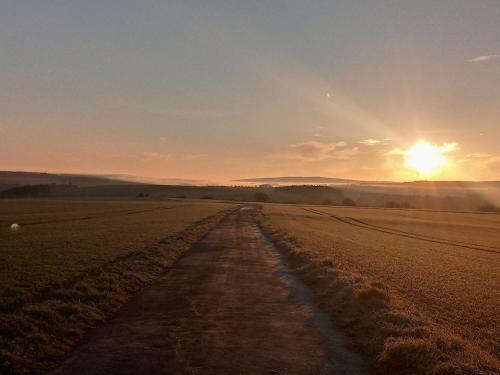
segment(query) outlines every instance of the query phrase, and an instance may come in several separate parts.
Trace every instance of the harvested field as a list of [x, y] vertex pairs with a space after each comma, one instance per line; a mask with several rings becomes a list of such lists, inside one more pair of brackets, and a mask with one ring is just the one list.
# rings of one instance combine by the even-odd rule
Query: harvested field
[[[237, 206], [224, 203], [187, 201], [133, 202], [34, 200], [1, 200], [0, 205], [0, 263], [2, 267], [0, 278], [0, 373], [19, 373], [43, 370], [69, 350], [88, 328], [103, 320], [121, 306], [131, 294], [163, 272], [171, 265], [174, 259], [208, 231], [228, 212]], [[19, 223], [19, 228], [16, 232], [10, 229], [11, 223]]]
[[306, 279], [315, 286], [324, 307], [330, 311], [351, 337], [353, 345], [370, 357], [374, 366], [386, 372], [449, 373], [460, 371], [467, 373], [497, 373], [500, 369], [500, 318], [500, 215], [484, 214], [427, 212], [412, 210], [394, 210], [303, 206], [265, 205], [263, 209], [262, 225], [278, 245], [291, 252], [298, 268]]

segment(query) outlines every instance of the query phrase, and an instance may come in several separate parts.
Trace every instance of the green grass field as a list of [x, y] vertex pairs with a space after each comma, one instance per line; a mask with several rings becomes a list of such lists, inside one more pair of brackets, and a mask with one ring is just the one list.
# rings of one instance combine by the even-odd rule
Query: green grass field
[[305, 265], [315, 265], [307, 270], [321, 294], [323, 302], [338, 315], [336, 319], [344, 324], [358, 346], [388, 370], [397, 370], [414, 360], [421, 372], [446, 373], [461, 370], [494, 372], [499, 370], [500, 330], [500, 215], [435, 212], [426, 211], [279, 205], [268, 204], [263, 207], [263, 222], [273, 239], [293, 253]]
[[[221, 218], [225, 211], [234, 208], [234, 204], [200, 201], [74, 201], [52, 200], [0, 200], [0, 356], [0, 373], [35, 371], [43, 370], [72, 347], [89, 327], [104, 319], [122, 305], [129, 295], [166, 270], [180, 253], [186, 250]], [[16, 231], [10, 227], [13, 223], [20, 225]]]
[[[148, 203], [126, 202], [100, 202], [14, 200], [0, 202], [0, 262], [2, 269], [0, 276], [0, 304], [4, 305], [11, 299], [37, 290], [53, 282], [59, 282], [101, 265], [131, 251], [136, 251], [149, 244], [174, 233], [181, 231], [191, 224], [216, 213], [229, 205], [219, 203], [155, 202]], [[16, 232], [10, 229], [11, 223], [19, 223], [19, 228]]]

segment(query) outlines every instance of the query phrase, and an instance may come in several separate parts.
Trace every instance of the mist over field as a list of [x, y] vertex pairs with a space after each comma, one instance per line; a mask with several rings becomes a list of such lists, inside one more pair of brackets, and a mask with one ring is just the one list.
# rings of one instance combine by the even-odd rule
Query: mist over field
[[61, 175], [18, 172], [0, 172], [0, 197], [88, 197], [155, 198], [193, 198], [216, 199], [239, 201], [270, 201], [282, 203], [304, 203], [334, 205], [343, 205], [344, 200], [351, 199], [350, 205], [375, 207], [410, 208], [461, 211], [497, 211], [500, 204], [500, 182], [496, 181], [419, 181], [402, 183], [396, 182], [348, 180], [344, 179], [317, 177], [287, 177], [244, 179], [216, 185], [205, 184], [200, 181], [179, 181], [175, 180], [159, 181], [140, 177], [124, 176]]

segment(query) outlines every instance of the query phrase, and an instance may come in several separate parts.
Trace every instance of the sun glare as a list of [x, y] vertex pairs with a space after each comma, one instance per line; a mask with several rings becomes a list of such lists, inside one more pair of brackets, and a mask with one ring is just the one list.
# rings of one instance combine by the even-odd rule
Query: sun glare
[[448, 164], [448, 159], [443, 154], [443, 149], [437, 146], [435, 146], [425, 141], [420, 141], [406, 152], [406, 157], [405, 161], [407, 166], [417, 171], [419, 174], [424, 176], [429, 175], [439, 170]]

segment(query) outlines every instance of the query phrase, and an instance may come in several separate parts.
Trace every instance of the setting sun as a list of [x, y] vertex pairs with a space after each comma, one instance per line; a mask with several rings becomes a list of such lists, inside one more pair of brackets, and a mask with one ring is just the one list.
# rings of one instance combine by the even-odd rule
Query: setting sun
[[448, 159], [442, 154], [446, 151], [441, 147], [435, 146], [425, 141], [420, 141], [407, 151], [405, 161], [407, 166], [415, 170], [422, 175], [428, 175], [437, 171], [448, 164]]

